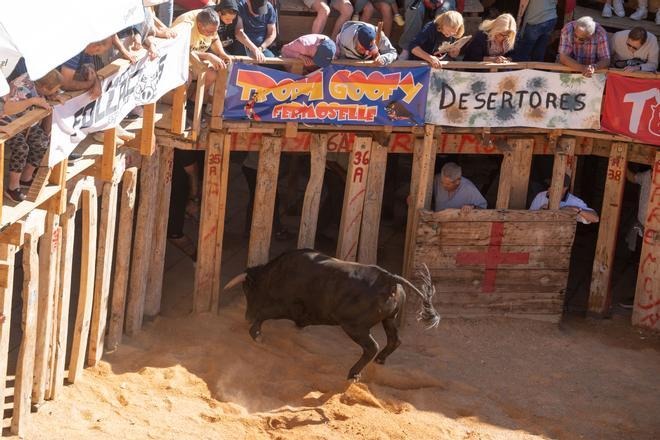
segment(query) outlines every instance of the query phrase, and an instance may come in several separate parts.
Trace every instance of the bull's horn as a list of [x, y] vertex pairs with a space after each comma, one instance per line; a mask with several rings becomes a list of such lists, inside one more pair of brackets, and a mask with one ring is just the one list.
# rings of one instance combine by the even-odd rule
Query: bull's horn
[[238, 275], [232, 279], [224, 286], [223, 290], [227, 290], [232, 288], [241, 283], [244, 282], [247, 276], [247, 273], [243, 273]]

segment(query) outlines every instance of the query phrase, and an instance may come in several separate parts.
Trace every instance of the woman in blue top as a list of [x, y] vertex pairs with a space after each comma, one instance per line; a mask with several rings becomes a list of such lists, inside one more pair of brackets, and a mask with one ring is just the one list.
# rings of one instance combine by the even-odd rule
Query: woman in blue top
[[[454, 11], [448, 11], [437, 16], [434, 21], [427, 23], [421, 31], [410, 44], [409, 49], [412, 55], [410, 59], [427, 61], [434, 68], [441, 68], [441, 60], [446, 56], [437, 53], [438, 49], [443, 42], [453, 43], [455, 39], [463, 36], [464, 32], [463, 16], [458, 12]], [[451, 58], [458, 56], [459, 49], [448, 52]]]

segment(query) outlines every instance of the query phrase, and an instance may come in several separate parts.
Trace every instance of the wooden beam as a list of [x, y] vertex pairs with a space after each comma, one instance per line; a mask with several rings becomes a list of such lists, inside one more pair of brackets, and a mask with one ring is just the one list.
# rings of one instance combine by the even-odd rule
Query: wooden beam
[[155, 125], [156, 103], [143, 105], [143, 123], [141, 131], [140, 146], [140, 151], [141, 155], [149, 155], [153, 154], [155, 147]]
[[186, 83], [174, 89], [171, 118], [171, 132], [175, 134], [183, 134], [185, 130], [186, 116], [187, 86]]
[[143, 156], [142, 167], [140, 171], [140, 182], [138, 208], [133, 247], [126, 312], [125, 332], [130, 336], [135, 336], [142, 326], [149, 267], [151, 260], [154, 217], [157, 195], [160, 189], [153, 183], [157, 181], [161, 152], [158, 148], [152, 156]]
[[224, 102], [229, 69], [222, 69], [217, 71], [217, 75], [214, 87], [212, 103], [212, 113], [210, 127], [213, 130], [218, 130], [222, 129], [223, 121], [222, 116], [224, 109]]
[[641, 252], [632, 319], [633, 325], [645, 327], [655, 330], [660, 330], [660, 150], [655, 154], [655, 160], [651, 173], [651, 181], [645, 222], [644, 237]]
[[55, 299], [55, 293], [60, 247], [60, 236], [59, 215], [48, 212], [46, 219], [45, 232], [39, 241], [39, 289], [36, 352], [34, 370], [34, 380], [32, 394], [32, 403], [38, 406], [44, 403], [51, 375], [49, 369], [51, 352], [54, 348], [52, 342]]
[[33, 374], [35, 357], [37, 330], [37, 316], [39, 281], [39, 265], [37, 249], [38, 245], [38, 236], [30, 231], [26, 233], [23, 251], [23, 263], [24, 277], [22, 295], [23, 299], [22, 316], [22, 326], [23, 333], [18, 356], [15, 379], [13, 412], [11, 423], [11, 432], [24, 439], [28, 421], [27, 419], [31, 411], [31, 394], [33, 383]]
[[9, 349], [11, 323], [14, 274], [16, 246], [4, 243], [0, 243], [0, 252], [2, 255], [2, 261], [0, 261], [0, 266], [3, 270], [0, 273], [0, 311], [5, 316], [5, 321], [0, 327], [0, 402], [5, 402], [6, 394], [7, 372]]
[[574, 157], [576, 138], [570, 138], [561, 138], [558, 142], [558, 147], [554, 156], [552, 180], [548, 193], [549, 205], [549, 210], [555, 210], [559, 209], [560, 202], [563, 195], [564, 176], [567, 174], [569, 160]]
[[428, 179], [433, 179], [433, 170], [436, 151], [433, 139], [433, 135], [435, 130], [435, 126], [428, 124], [425, 127], [425, 134], [423, 143], [416, 143], [413, 161], [413, 165], [410, 192], [406, 233], [404, 248], [404, 265], [403, 270], [404, 276], [409, 277], [413, 269], [412, 265], [415, 245], [417, 224], [420, 210], [427, 205], [426, 197], [428, 184]]
[[5, 165], [4, 156], [4, 148], [5, 150], [4, 140], [0, 140], [0, 176], [2, 176], [2, 179], [0, 179], [0, 224], [4, 224], [3, 223], [2, 213], [4, 204], [4, 163]]
[[193, 141], [197, 141], [199, 137], [200, 133], [202, 115], [203, 111], [203, 106], [205, 94], [205, 80], [207, 72], [205, 71], [201, 71], [198, 76], [196, 82], [196, 90], [194, 104], [191, 138]]
[[285, 137], [288, 138], [293, 138], [297, 137], [298, 133], [298, 123], [296, 122], [287, 122], [286, 124], [285, 133]]
[[346, 179], [346, 183], [340, 223], [336, 255], [340, 259], [350, 261], [356, 261], [365, 196], [366, 192], [372, 143], [371, 137], [356, 136], [353, 148], [349, 156], [349, 162]]
[[623, 195], [626, 178], [628, 144], [615, 142], [611, 147], [611, 154], [609, 160], [599, 226], [598, 237], [593, 265], [589, 299], [589, 314], [602, 317], [609, 314], [611, 303], [611, 278], [616, 247]]
[[509, 209], [527, 209], [526, 203], [533, 148], [533, 139], [528, 138], [510, 140], [513, 147], [513, 167], [511, 177], [511, 192], [509, 204]]
[[101, 179], [105, 181], [111, 181], [114, 174], [115, 156], [116, 156], [117, 142], [116, 127], [112, 127], [104, 131], [103, 142], [103, 153], [101, 159]]
[[269, 253], [271, 238], [279, 169], [281, 146], [282, 142], [281, 138], [269, 137], [264, 137], [263, 144], [260, 150], [253, 210], [248, 252], [248, 267], [264, 264], [269, 260]]
[[137, 178], [137, 168], [132, 167], [125, 170], [122, 179], [119, 223], [118, 227], [120, 232], [118, 236], [116, 245], [115, 268], [112, 290], [112, 302], [108, 333], [105, 345], [107, 351], [114, 351], [121, 342], [124, 322], [127, 289], [130, 271], [131, 249]]
[[49, 179], [51, 183], [57, 185], [60, 191], [54, 198], [50, 209], [52, 210], [57, 214], [62, 215], [66, 212], [67, 206], [67, 190], [66, 185], [67, 179], [68, 157], [54, 166], [50, 174]]
[[317, 147], [310, 149], [310, 175], [305, 192], [300, 224], [298, 242], [298, 248], [314, 248], [322, 188], [325, 171], [327, 153], [328, 133], [317, 134], [318, 138]]
[[89, 337], [94, 291], [97, 233], [97, 209], [98, 211], [96, 188], [92, 186], [82, 190], [81, 198], [82, 204], [82, 240], [80, 287], [71, 353], [68, 378], [69, 382], [74, 383], [82, 375]]
[[[103, 184], [99, 228], [99, 232], [94, 285], [94, 300], [92, 312], [90, 335], [90, 344], [87, 359], [88, 366], [96, 366], [102, 356], [108, 310], [108, 303], [110, 292], [110, 286], [115, 238], [117, 211], [117, 201], [118, 185], [113, 182], [106, 182]], [[126, 230], [120, 233], [125, 234]]]
[[149, 271], [147, 279], [147, 286], [144, 311], [147, 316], [154, 316], [160, 313], [160, 309], [165, 261], [165, 255], [167, 239], [167, 220], [169, 216], [169, 210], [171, 190], [173, 158], [174, 149], [169, 147], [158, 147], [161, 148], [158, 180], [156, 184], [159, 189], [156, 210], [154, 217], [155, 223], [153, 227], [152, 249], [151, 262], [149, 266]]
[[220, 172], [221, 177], [219, 198], [218, 203], [218, 210], [215, 246], [215, 258], [213, 283], [211, 291], [212, 292], [211, 305], [211, 311], [217, 314], [221, 289], [220, 279], [222, 259], [222, 250], [224, 234], [226, 210], [227, 193], [229, 172], [230, 148], [229, 136], [225, 134], [222, 146], [222, 158]]
[[377, 264], [377, 253], [383, 194], [387, 161], [387, 146], [384, 146], [379, 143], [374, 141], [372, 145], [369, 163], [369, 167], [363, 211], [359, 242], [358, 257], [358, 262], [366, 264]]

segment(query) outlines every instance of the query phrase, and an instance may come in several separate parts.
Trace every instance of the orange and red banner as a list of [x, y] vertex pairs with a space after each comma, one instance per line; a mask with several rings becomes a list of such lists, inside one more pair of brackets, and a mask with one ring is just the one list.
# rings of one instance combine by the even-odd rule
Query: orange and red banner
[[620, 75], [608, 74], [605, 92], [605, 97], [601, 125], [603, 129], [613, 133], [624, 135], [648, 144], [660, 145], [660, 80], [625, 77]]

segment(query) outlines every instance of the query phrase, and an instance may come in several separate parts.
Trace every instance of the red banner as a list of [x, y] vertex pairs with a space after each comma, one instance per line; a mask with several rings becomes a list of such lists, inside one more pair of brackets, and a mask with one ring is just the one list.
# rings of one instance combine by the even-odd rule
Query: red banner
[[601, 124], [602, 128], [610, 132], [627, 136], [648, 144], [660, 145], [660, 80], [634, 78], [613, 74], [608, 74], [606, 83], [604, 107]]

